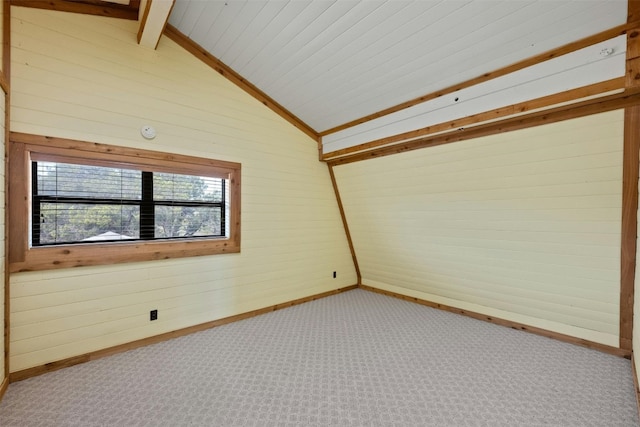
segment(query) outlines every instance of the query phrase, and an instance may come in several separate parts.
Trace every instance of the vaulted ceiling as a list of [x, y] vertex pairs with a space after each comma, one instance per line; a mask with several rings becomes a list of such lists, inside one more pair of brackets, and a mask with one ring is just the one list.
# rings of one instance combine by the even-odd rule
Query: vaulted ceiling
[[432, 127], [454, 126], [463, 117], [469, 127], [488, 119], [474, 117], [511, 107], [514, 115], [521, 111], [554, 107], [551, 95], [572, 92], [563, 99], [573, 101], [624, 90], [626, 31], [633, 27], [626, 23], [628, 0], [242, 0], [10, 0], [15, 5], [80, 12], [140, 21], [139, 43], [154, 48], [167, 22], [165, 33], [230, 78], [319, 142], [325, 159], [340, 155], [343, 151], [383, 145], [433, 133]]
[[267, 1], [245, 0], [176, 0], [169, 23], [256, 86], [315, 130], [321, 132], [415, 98], [464, 81], [626, 22], [627, 0], [534, 1], [530, 0], [397, 0], [387, 1], [317, 0]]

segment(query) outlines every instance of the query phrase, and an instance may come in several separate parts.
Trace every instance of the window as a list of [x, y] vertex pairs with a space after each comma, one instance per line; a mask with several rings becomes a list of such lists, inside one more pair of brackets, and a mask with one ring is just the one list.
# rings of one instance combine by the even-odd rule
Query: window
[[110, 167], [84, 165], [55, 162], [39, 162], [32, 159], [32, 195], [31, 246], [107, 241], [128, 240], [180, 239], [196, 237], [225, 237], [225, 200], [227, 180], [193, 175], [175, 174]]
[[208, 159], [21, 134], [12, 134], [10, 150], [10, 267], [12, 271], [34, 270], [236, 252], [240, 251], [239, 192], [240, 164]]

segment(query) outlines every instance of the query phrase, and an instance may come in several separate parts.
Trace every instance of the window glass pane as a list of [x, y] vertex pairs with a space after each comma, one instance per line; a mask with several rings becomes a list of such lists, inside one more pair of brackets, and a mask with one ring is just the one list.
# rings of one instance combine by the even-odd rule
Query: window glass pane
[[141, 172], [136, 170], [112, 168], [94, 166], [44, 162], [37, 162], [37, 193], [41, 196], [53, 196], [104, 199], [130, 199], [139, 200], [141, 196]]
[[223, 192], [222, 190], [223, 180], [218, 178], [204, 177], [175, 174], [154, 172], [154, 199], [160, 201], [196, 201], [219, 202], [223, 201]]
[[134, 239], [148, 240], [174, 238], [205, 237], [226, 237], [225, 222], [225, 199], [226, 183], [224, 179], [197, 176], [94, 166], [49, 162], [34, 162], [34, 172], [36, 180], [33, 197], [32, 245], [39, 246], [52, 244], [114, 241]]
[[40, 219], [39, 224], [34, 224], [34, 233], [39, 233], [41, 245], [58, 243], [121, 240], [135, 239], [139, 238], [139, 224], [140, 210], [139, 206], [127, 205], [116, 205], [69, 203], [42, 203], [40, 209]]
[[223, 236], [222, 223], [222, 207], [216, 207], [200, 206], [196, 207], [174, 206], [155, 206], [155, 238], [187, 237], [210, 236]]

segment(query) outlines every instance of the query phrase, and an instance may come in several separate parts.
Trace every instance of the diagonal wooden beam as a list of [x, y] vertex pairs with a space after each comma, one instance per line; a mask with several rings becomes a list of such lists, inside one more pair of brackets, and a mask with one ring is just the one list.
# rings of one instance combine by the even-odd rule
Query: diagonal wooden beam
[[339, 190], [339, 187], [333, 170], [333, 166], [329, 165], [328, 164], [328, 168], [332, 185], [337, 202], [349, 247], [357, 277], [357, 284], [358, 286], [362, 285], [362, 278], [361, 273], [357, 259], [357, 256], [351, 235], [343, 205]]

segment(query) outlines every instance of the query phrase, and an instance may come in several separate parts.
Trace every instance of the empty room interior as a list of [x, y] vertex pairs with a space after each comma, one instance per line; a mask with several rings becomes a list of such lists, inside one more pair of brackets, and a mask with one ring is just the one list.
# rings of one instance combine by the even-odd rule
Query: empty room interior
[[4, 0], [0, 9], [2, 124], [2, 255], [0, 383], [0, 426], [198, 425], [537, 426], [637, 426], [640, 397], [635, 350], [640, 351], [640, 296], [636, 294], [640, 120], [640, 0]]

